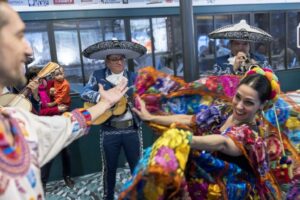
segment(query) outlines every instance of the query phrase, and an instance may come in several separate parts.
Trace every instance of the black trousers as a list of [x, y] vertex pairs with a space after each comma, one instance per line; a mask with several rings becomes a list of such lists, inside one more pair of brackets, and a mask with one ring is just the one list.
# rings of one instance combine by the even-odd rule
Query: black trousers
[[[70, 176], [71, 174], [71, 167], [70, 156], [70, 152], [68, 148], [68, 146], [61, 151], [62, 160], [63, 176], [63, 177]], [[47, 183], [50, 173], [51, 165], [52, 167], [53, 160], [51, 160], [45, 165], [41, 168], [41, 175], [42, 183], [45, 184]]]
[[116, 130], [121, 132], [118, 134], [109, 134], [109, 132], [102, 132], [100, 140], [100, 144], [102, 160], [103, 161], [102, 166], [102, 178], [104, 189], [104, 193], [103, 200], [114, 200], [114, 191], [116, 180], [116, 173], [118, 165], [118, 158], [122, 147], [124, 149], [125, 155], [129, 164], [131, 172], [132, 173], [139, 160], [141, 153], [142, 146], [141, 137], [136, 129], [132, 129], [130, 130], [126, 129], [127, 132], [124, 133], [125, 130]]

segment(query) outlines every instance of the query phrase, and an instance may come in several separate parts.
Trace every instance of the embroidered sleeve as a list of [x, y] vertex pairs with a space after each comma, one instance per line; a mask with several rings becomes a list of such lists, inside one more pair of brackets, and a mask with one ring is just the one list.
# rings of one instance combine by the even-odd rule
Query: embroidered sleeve
[[233, 127], [228, 131], [224, 134], [231, 138], [249, 161], [250, 164], [253, 165], [254, 169], [258, 169], [261, 175], [264, 175], [267, 168], [266, 157], [266, 148], [265, 144], [263, 140], [258, 134], [257, 132], [251, 129], [248, 125], [244, 124], [245, 125]]
[[22, 128], [23, 127], [25, 131], [25, 139], [29, 141], [34, 146], [34, 152], [36, 152], [36, 159], [39, 166], [42, 166], [57, 155], [61, 150], [75, 140], [84, 135], [88, 133], [91, 122], [91, 117], [90, 113], [86, 110], [82, 109], [77, 109], [71, 112], [64, 113], [62, 116], [37, 116], [25, 111], [21, 109], [10, 109], [12, 113], [12, 116], [18, 120]]
[[206, 109], [201, 111], [195, 115], [193, 116], [191, 125], [196, 126], [196, 128], [201, 130], [201, 132], [209, 131], [212, 132], [218, 129], [226, 118], [226, 114], [223, 111], [223, 106], [211, 106]]
[[76, 109], [71, 112], [72, 113], [71, 122], [71, 123], [74, 123], [72, 132], [76, 132], [80, 129], [84, 129], [86, 135], [89, 131], [89, 128], [91, 124], [91, 116], [89, 112], [87, 110], [80, 108], [81, 109]]
[[81, 94], [80, 95], [83, 100], [89, 102], [93, 103], [97, 103], [97, 100], [99, 100], [99, 97], [100, 95], [98, 91], [98, 83], [94, 74], [94, 72], [90, 77], [88, 82], [84, 88]]

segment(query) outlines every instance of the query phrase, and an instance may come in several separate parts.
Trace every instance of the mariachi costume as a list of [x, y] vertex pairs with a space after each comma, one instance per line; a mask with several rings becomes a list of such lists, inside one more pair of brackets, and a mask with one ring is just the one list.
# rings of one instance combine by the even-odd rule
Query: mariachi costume
[[[266, 32], [259, 28], [252, 26], [248, 25], [245, 20], [241, 20], [239, 23], [231, 25], [227, 25], [223, 27], [217, 29], [209, 34], [209, 37], [215, 39], [224, 39], [244, 41], [251, 42], [272, 42], [272, 36]], [[242, 68], [241, 71], [236, 72], [233, 70], [234, 56], [230, 54], [215, 58], [217, 63], [213, 66], [214, 74], [218, 75], [225, 74], [242, 74], [246, 71]], [[270, 68], [268, 62], [264, 56], [256, 53], [250, 53], [248, 59], [252, 59], [256, 61], [261, 67], [266, 68]]]
[[[149, 199], [153, 200], [172, 199], [190, 199], [201, 200], [208, 199], [219, 200], [228, 199], [232, 200], [241, 199], [296, 199], [300, 197], [299, 187], [300, 167], [300, 134], [299, 107], [300, 94], [278, 94], [279, 88], [274, 82], [272, 88], [272, 95], [274, 100], [278, 99], [274, 107], [269, 109], [257, 119], [257, 123], [243, 123], [229, 128], [221, 133], [219, 129], [231, 113], [230, 102], [234, 95], [239, 83], [240, 77], [232, 75], [210, 76], [188, 83], [171, 76], [156, 71], [152, 68], [145, 68], [140, 70], [136, 84], [136, 92], [145, 101], [147, 109], [152, 113], [164, 115], [169, 114], [194, 114], [190, 128], [180, 124], [172, 124], [169, 128], [150, 122], [150, 126], [163, 133], [153, 145], [145, 150], [143, 157], [134, 171], [133, 178], [124, 185], [119, 199]], [[198, 135], [220, 134], [231, 138], [243, 154], [238, 157], [233, 157], [221, 153], [196, 150], [190, 148], [191, 134]], [[260, 70], [256, 73], [263, 73], [267, 76], [275, 79], [276, 77], [267, 71]]]
[[[130, 106], [131, 106], [130, 98], [132, 97], [133, 91], [129, 89], [126, 95], [128, 102], [126, 111], [122, 114], [118, 116], [113, 116], [103, 123], [100, 129], [100, 143], [102, 166], [102, 178], [104, 189], [104, 195], [103, 199], [113, 199], [116, 176], [116, 172], [118, 164], [118, 159], [120, 152], [122, 146], [123, 148], [132, 172], [142, 154], [143, 147], [142, 142], [141, 123], [131, 110]], [[109, 55], [124, 55], [126, 59], [131, 59], [136, 58], [146, 53], [146, 48], [141, 45], [131, 42], [125, 41], [111, 40], [109, 41], [99, 42], [85, 49], [83, 53], [86, 57], [94, 59], [100, 59], [104, 60]], [[123, 74], [118, 75], [114, 74], [106, 66], [106, 68], [94, 71], [91, 76], [81, 95], [82, 99], [87, 102], [96, 103], [101, 97], [98, 91], [98, 84], [101, 83], [105, 90], [112, 88], [113, 86], [117, 84], [117, 79], [119, 79], [123, 76], [127, 78], [129, 87], [133, 85], [135, 81], [136, 75], [135, 73], [124, 70]]]

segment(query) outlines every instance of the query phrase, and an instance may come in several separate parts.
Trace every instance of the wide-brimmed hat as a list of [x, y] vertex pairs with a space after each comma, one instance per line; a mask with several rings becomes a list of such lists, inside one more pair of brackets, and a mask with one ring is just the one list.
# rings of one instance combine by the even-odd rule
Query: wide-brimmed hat
[[211, 38], [216, 39], [223, 39], [238, 40], [254, 42], [268, 42], [272, 41], [272, 36], [263, 30], [259, 28], [247, 24], [246, 20], [241, 20], [239, 23], [231, 25], [227, 25], [217, 29], [207, 35]]
[[88, 47], [83, 51], [83, 55], [88, 58], [95, 59], [99, 59], [104, 60], [109, 55], [123, 55], [128, 59], [133, 59], [141, 56], [145, 54], [147, 50], [145, 47], [137, 43], [132, 42], [123, 40], [107, 40], [109, 41], [105, 41], [99, 42]]

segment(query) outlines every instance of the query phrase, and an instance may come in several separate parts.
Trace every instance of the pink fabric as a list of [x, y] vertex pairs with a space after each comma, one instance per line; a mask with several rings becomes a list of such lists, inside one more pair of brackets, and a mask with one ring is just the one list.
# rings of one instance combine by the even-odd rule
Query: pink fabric
[[38, 113], [42, 116], [48, 116], [59, 115], [60, 113], [59, 109], [58, 111], [58, 106], [54, 106], [56, 107], [48, 107], [42, 108], [40, 109], [40, 113]]
[[48, 92], [51, 87], [53, 87], [53, 81], [47, 81], [49, 82], [45, 82], [39, 85], [38, 92], [39, 92], [40, 100], [41, 105], [39, 115], [44, 116], [50, 116], [57, 115], [61, 114], [61, 113], [58, 108], [58, 106], [50, 107], [46, 106], [48, 105], [46, 104], [51, 102], [51, 100], [49, 96]]
[[50, 97], [49, 97], [46, 89], [47, 89], [45, 85], [44, 84], [40, 84], [38, 88], [38, 92], [40, 97], [41, 107], [42, 108], [43, 108], [47, 107], [47, 103], [50, 103], [51, 102]]

